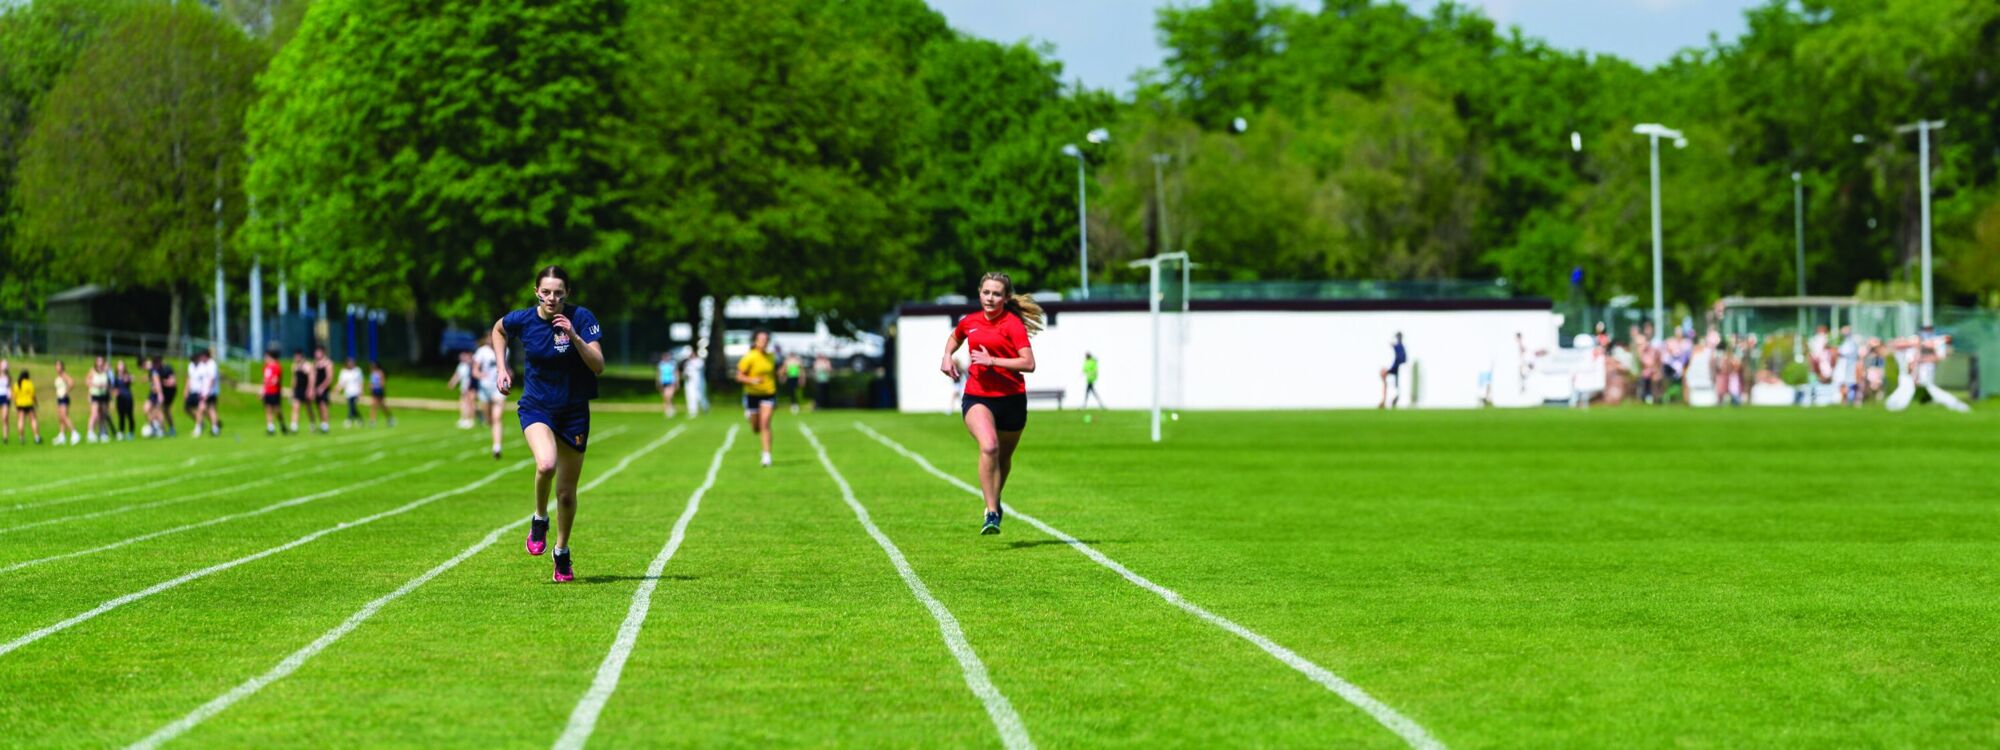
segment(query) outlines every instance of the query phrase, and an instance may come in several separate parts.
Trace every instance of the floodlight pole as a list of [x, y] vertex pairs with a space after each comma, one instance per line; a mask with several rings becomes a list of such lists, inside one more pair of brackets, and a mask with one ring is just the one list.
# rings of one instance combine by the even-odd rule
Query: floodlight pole
[[1163, 167], [1170, 159], [1170, 155], [1163, 153], [1156, 153], [1151, 156], [1154, 167], [1156, 194], [1156, 218], [1158, 223], [1160, 243], [1159, 251], [1164, 252], [1171, 250], [1169, 235], [1163, 183]]
[[1919, 132], [1920, 154], [1920, 179], [1922, 325], [1930, 327], [1933, 323], [1931, 203], [1929, 140], [1930, 131], [1944, 128], [1947, 122], [1943, 120], [1931, 121], [1926, 120], [1896, 127], [1898, 135], [1914, 131]]
[[1674, 140], [1677, 146], [1685, 146], [1685, 139], [1681, 133], [1656, 123], [1647, 123], [1635, 126], [1632, 132], [1649, 137], [1651, 149], [1651, 196], [1654, 323], [1656, 337], [1664, 337], [1666, 329], [1663, 300], [1662, 248], [1659, 142], [1662, 137]]
[[1081, 150], [1072, 148], [1072, 154], [1077, 161], [1079, 216], [1079, 262], [1081, 295], [1085, 299], [1090, 298], [1087, 255], [1087, 217], [1086, 162]]
[[220, 361], [227, 361], [226, 304], [226, 289], [223, 262], [224, 236], [225, 230], [222, 211], [224, 206], [222, 198], [218, 196], [214, 201], [215, 225], [215, 267], [214, 290], [215, 309], [212, 316], [213, 322], [213, 342], [211, 348], [214, 357]]
[[[1805, 265], [1803, 231], [1802, 174], [1795, 171], [1791, 176], [1794, 183], [1795, 215], [1795, 234], [1797, 295], [1803, 299], [1806, 295]], [[1805, 308], [1802, 299], [1798, 311], [1798, 334], [1794, 339], [1795, 361], [1803, 358], [1803, 345], [1807, 324]]]

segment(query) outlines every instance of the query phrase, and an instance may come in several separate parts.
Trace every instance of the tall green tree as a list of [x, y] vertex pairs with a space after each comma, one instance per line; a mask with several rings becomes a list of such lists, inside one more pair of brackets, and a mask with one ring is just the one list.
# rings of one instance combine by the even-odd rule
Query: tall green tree
[[620, 139], [630, 110], [616, 79], [629, 60], [623, 0], [508, 0], [475, 4], [382, 0], [323, 0], [312, 4], [299, 28], [260, 81], [260, 98], [249, 114], [250, 189], [260, 210], [245, 239], [267, 258], [280, 258], [302, 282], [361, 302], [461, 320], [484, 321], [523, 301], [534, 265], [555, 262], [577, 269], [586, 298], [609, 303], [624, 287], [616, 281], [620, 251], [631, 237], [630, 190]]
[[17, 242], [15, 232], [20, 208], [16, 184], [22, 149], [28, 137], [33, 116], [56, 83], [90, 44], [124, 12], [137, 5], [138, 0], [42, 0], [0, 8], [0, 267], [8, 270], [0, 276], [0, 315], [38, 312], [40, 301], [60, 279], [53, 277], [43, 257]]
[[50, 91], [23, 149], [19, 175], [20, 242], [38, 249], [58, 273], [114, 285], [167, 289], [173, 300], [169, 335], [180, 335], [182, 298], [216, 262], [219, 220], [232, 225], [240, 221], [246, 205], [239, 188], [244, 165], [242, 121], [253, 94], [253, 78], [264, 62], [263, 50], [238, 29], [191, 4], [135, 7], [90, 45]]

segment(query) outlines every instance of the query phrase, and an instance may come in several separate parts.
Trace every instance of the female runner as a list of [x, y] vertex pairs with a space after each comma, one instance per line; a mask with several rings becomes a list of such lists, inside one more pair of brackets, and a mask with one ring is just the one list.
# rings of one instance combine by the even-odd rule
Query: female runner
[[956, 381], [961, 375], [954, 354], [962, 343], [970, 346], [970, 365], [961, 409], [965, 426], [980, 448], [979, 473], [986, 512], [981, 534], [999, 534], [1003, 512], [1001, 496], [1011, 469], [1011, 461], [1027, 419], [1025, 373], [1035, 372], [1036, 363], [1028, 338], [1042, 330], [1043, 311], [1028, 295], [1016, 294], [1010, 278], [1004, 273], [989, 273], [982, 277], [978, 292], [981, 310], [962, 318], [947, 339], [939, 370]]
[[543, 553], [549, 528], [548, 499], [553, 482], [558, 506], [553, 582], [574, 580], [569, 541], [577, 505], [577, 488], [590, 424], [589, 401], [597, 397], [597, 379], [605, 364], [599, 342], [601, 333], [597, 319], [590, 310], [564, 302], [573, 290], [567, 272], [553, 264], [538, 271], [533, 282], [537, 305], [508, 313], [496, 323], [489, 338], [497, 360], [496, 388], [503, 397], [510, 392], [513, 382], [506, 349], [509, 336], [520, 340], [526, 359], [524, 391], [518, 403], [518, 419], [536, 463], [535, 508], [525, 546], [530, 556]]

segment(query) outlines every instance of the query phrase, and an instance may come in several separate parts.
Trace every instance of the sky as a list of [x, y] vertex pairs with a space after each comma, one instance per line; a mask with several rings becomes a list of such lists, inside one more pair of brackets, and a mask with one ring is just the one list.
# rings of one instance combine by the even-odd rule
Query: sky
[[[1051, 43], [1067, 77], [1093, 87], [1129, 94], [1134, 71], [1160, 65], [1164, 55], [1157, 42], [1153, 25], [1157, 7], [1188, 4], [1185, 0], [929, 0], [954, 27], [977, 36], [1007, 42], [1026, 40]], [[1527, 36], [1541, 38], [1555, 47], [1616, 55], [1648, 67], [1664, 61], [1681, 48], [1706, 45], [1711, 32], [1728, 42], [1746, 30], [1742, 12], [1762, 0], [1460, 0], [1462, 4], [1477, 6], [1503, 28], [1517, 24]], [[1419, 13], [1428, 13], [1440, 0], [1406, 0]], [[1304, 0], [1295, 4], [1317, 9], [1315, 0]]]

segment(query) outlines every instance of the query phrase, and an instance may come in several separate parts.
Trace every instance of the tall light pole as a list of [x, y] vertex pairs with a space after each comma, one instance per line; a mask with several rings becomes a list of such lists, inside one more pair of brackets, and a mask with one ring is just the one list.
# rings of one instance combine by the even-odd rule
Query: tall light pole
[[[1802, 174], [1795, 170], [1791, 175], [1794, 186], [1795, 212], [1795, 231], [1797, 295], [1801, 298], [1806, 297], [1806, 291], [1803, 226]], [[1803, 298], [1798, 308], [1798, 335], [1794, 337], [1795, 359], [1802, 359], [1804, 351], [1803, 346], [1807, 323]]]
[[1156, 217], [1159, 229], [1160, 246], [1158, 251], [1162, 253], [1171, 251], [1168, 228], [1163, 182], [1163, 167], [1170, 161], [1170, 155], [1163, 153], [1156, 153], [1151, 156], [1154, 167], [1156, 194]]
[[1653, 315], [1656, 337], [1664, 337], [1666, 329], [1664, 315], [1662, 265], [1662, 243], [1660, 180], [1659, 142], [1662, 137], [1673, 140], [1677, 148], [1685, 148], [1686, 141], [1682, 133], [1656, 123], [1646, 123], [1634, 126], [1633, 133], [1648, 136], [1651, 147], [1651, 204], [1652, 226], [1653, 296]]
[[1913, 131], [1919, 132], [1920, 150], [1921, 277], [1922, 297], [1922, 325], [1929, 326], [1933, 324], [1931, 207], [1929, 131], [1943, 129], [1947, 122], [1943, 120], [1932, 121], [1924, 120], [1900, 126], [1895, 129], [1899, 135]]
[[[1060, 150], [1063, 155], [1075, 158], [1078, 164], [1079, 244], [1080, 289], [1083, 299], [1089, 299], [1087, 225], [1086, 156], [1081, 148], [1073, 144], [1065, 144]], [[1109, 140], [1108, 131], [1102, 128], [1090, 130], [1086, 135], [1086, 142], [1093, 144], [1100, 144]]]

